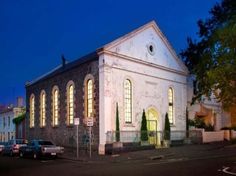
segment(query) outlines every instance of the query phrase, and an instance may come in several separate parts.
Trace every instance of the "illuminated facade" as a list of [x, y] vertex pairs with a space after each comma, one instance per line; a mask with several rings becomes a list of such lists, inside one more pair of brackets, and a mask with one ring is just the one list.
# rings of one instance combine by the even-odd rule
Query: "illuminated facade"
[[[92, 128], [93, 145], [98, 150], [100, 154], [104, 154], [107, 142], [107, 134], [116, 129], [115, 124], [116, 105], [118, 102], [120, 126], [120, 131], [140, 131], [141, 120], [143, 109], [146, 111], [149, 130], [158, 131], [162, 131], [164, 127], [164, 122], [165, 114], [169, 113], [171, 125], [171, 130], [185, 130], [185, 120], [187, 101], [187, 80], [188, 70], [176, 54], [165, 37], [156, 24], [152, 21], [128, 34], [73, 62], [67, 63], [63, 61], [61, 66], [26, 85], [27, 98], [28, 126], [27, 134], [29, 138], [42, 138], [49, 139], [60, 145], [67, 146], [75, 146], [75, 129], [73, 123], [74, 118], [80, 118], [79, 133], [80, 142], [82, 143], [82, 136], [88, 131], [87, 122], [88, 118], [93, 118], [94, 124]], [[44, 116], [45, 121], [43, 129], [40, 125], [40, 120]], [[43, 89], [45, 92], [45, 102], [41, 103]], [[45, 107], [45, 112], [41, 110]]]
[[13, 119], [25, 112], [25, 108], [23, 106], [23, 100], [21, 97], [17, 99], [18, 103], [16, 107], [8, 107], [0, 111], [0, 142], [6, 142], [12, 139], [19, 138], [24, 138], [25, 136], [25, 124], [23, 123], [19, 123], [16, 129], [16, 125], [13, 123]]

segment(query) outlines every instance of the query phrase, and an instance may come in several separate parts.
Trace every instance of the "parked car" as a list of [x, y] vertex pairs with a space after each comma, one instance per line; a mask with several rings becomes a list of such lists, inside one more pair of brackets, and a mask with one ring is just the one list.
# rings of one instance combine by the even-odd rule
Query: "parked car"
[[23, 139], [14, 139], [9, 141], [8, 141], [4, 147], [2, 153], [5, 155], [11, 155], [9, 156], [18, 155], [19, 153], [19, 148], [23, 146], [26, 146], [27, 142], [27, 140]]
[[47, 156], [54, 157], [54, 158], [63, 153], [64, 153], [64, 147], [54, 145], [51, 141], [43, 140], [32, 140], [25, 146], [20, 147], [20, 149], [19, 153], [20, 157], [22, 157], [29, 156], [34, 158], [35, 159], [36, 159], [43, 156]]
[[6, 143], [7, 142], [0, 142], [0, 153], [1, 155], [5, 147]]

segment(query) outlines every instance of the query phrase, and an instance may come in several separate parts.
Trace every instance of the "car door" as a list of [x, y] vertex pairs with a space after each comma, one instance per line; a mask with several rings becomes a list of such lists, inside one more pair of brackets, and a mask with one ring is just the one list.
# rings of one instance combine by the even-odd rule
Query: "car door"
[[25, 154], [28, 155], [32, 155], [33, 151], [32, 151], [34, 146], [34, 142], [32, 141], [30, 141], [27, 145], [27, 147], [25, 149]]

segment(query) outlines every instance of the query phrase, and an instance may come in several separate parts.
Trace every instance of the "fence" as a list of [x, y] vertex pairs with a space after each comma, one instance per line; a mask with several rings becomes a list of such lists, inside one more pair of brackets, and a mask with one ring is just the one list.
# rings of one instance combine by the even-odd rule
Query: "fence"
[[219, 141], [223, 141], [224, 139], [224, 131], [213, 131], [209, 132], [203, 131], [202, 135], [203, 137], [203, 143], [215, 142]]
[[[106, 134], [106, 142], [107, 144], [116, 142], [116, 137], [118, 132], [119, 134], [120, 138], [120, 142], [127, 143], [139, 143], [141, 140], [141, 133], [145, 133], [146, 132], [136, 131], [119, 131], [121, 132], [112, 131], [108, 131]], [[198, 130], [193, 130], [191, 131], [171, 131], [170, 136], [170, 140], [173, 141], [178, 141], [182, 140], [183, 141], [187, 138], [191, 140], [192, 143], [201, 143], [202, 141], [202, 132]], [[147, 131], [148, 140], [149, 144], [156, 145], [161, 145], [161, 143], [164, 139], [164, 135], [167, 134], [162, 131]]]

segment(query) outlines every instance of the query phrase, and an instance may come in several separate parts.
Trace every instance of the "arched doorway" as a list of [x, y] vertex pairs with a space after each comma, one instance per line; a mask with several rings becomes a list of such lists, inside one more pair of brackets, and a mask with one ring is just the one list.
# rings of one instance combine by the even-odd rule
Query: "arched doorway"
[[149, 108], [146, 115], [147, 115], [147, 128], [149, 132], [148, 139], [150, 144], [155, 144], [153, 145], [159, 146], [160, 144], [159, 123], [158, 113], [155, 108]]

